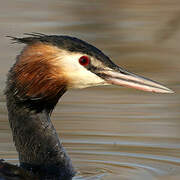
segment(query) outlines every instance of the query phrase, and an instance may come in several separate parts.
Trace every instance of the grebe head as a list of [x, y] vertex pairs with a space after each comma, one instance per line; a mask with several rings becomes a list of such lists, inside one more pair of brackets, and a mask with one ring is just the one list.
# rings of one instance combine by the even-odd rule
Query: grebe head
[[115, 64], [101, 51], [95, 47], [79, 39], [68, 36], [47, 35], [35, 33], [37, 34], [29, 34], [30, 36], [22, 38], [11, 37], [18, 43], [25, 43], [27, 45], [17, 59], [16, 63], [10, 71], [15, 81], [15, 89], [14, 91], [18, 98], [22, 100], [26, 100], [34, 101], [42, 99], [43, 100], [49, 100], [56, 103], [58, 98], [57, 97], [62, 95], [68, 88], [82, 88], [101, 85], [110, 85], [112, 84], [130, 87], [146, 91], [162, 93], [172, 93], [173, 91], [160, 84], [148, 79], [136, 75], [121, 68]]

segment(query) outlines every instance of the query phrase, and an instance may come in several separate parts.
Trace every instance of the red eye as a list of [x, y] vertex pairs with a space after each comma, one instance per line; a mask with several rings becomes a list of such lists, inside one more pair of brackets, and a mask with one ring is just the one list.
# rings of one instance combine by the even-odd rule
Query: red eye
[[79, 58], [79, 63], [83, 66], [85, 66], [89, 65], [90, 61], [90, 58], [87, 56], [83, 56]]

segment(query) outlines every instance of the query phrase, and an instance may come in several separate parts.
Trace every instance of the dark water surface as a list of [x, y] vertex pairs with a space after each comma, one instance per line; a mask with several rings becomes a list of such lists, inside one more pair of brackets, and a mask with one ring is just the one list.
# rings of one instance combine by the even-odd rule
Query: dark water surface
[[18, 36], [22, 36], [24, 32], [38, 32], [50, 34], [66, 34], [75, 36], [85, 40], [93, 44], [102, 50], [114, 60], [118, 64], [131, 71], [153, 79], [165, 84], [176, 92], [175, 94], [153, 94], [125, 88], [115, 87], [99, 87], [80, 90], [70, 91], [64, 95], [55, 110], [52, 116], [53, 122], [69, 153], [78, 172], [76, 179], [97, 180], [101, 179], [106, 180], [159, 180], [163, 179], [171, 180], [180, 179], [180, 66], [180, 0], [164, 0], [160, 1], [146, 0], [118, 0], [101, 0], [97, 1], [93, 0], [71, 0], [65, 1], [57, 0], [49, 1], [31, 0], [27, 1], [23, 0], [5, 1], [1, 0], [0, 13], [0, 33], [1, 37], [0, 46], [1, 57], [0, 64], [0, 158], [4, 158], [10, 162], [17, 163], [17, 154], [12, 141], [11, 133], [8, 122], [5, 98], [3, 92], [7, 71], [14, 62], [15, 57], [22, 48], [22, 45], [14, 44], [12, 45], [6, 35]]

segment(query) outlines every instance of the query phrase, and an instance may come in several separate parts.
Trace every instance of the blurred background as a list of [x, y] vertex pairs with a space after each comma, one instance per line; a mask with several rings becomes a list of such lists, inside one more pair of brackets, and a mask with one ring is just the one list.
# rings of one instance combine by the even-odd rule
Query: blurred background
[[180, 63], [180, 0], [174, 0], [98, 0], [100, 1], [92, 0], [69, 0], [65, 1], [59, 0], [31, 0], [27, 1], [23, 0], [5, 1], [1, 0], [0, 13], [0, 50], [1, 54], [0, 61], [0, 158], [3, 158], [12, 163], [18, 163], [18, 157], [12, 140], [11, 131], [9, 127], [5, 99], [3, 92], [5, 86], [6, 76], [9, 69], [15, 61], [15, 57], [21, 50], [24, 45], [12, 44], [7, 35], [22, 37], [24, 33], [38, 32], [48, 34], [63, 34], [74, 36], [89, 42], [99, 48], [115, 62], [124, 68], [128, 70], [155, 80], [174, 90], [176, 94], [153, 94], [131, 89], [112, 86], [110, 87], [95, 87], [82, 90], [70, 91], [65, 94], [57, 106], [52, 116], [52, 120], [65, 146], [73, 161], [74, 166], [78, 172], [74, 179], [99, 180], [159, 180], [163, 179], [171, 180], [180, 179]]

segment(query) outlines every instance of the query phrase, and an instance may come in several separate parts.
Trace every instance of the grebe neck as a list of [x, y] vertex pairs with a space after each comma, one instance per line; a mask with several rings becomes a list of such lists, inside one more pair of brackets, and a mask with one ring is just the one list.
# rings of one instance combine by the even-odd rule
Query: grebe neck
[[[47, 102], [42, 102], [45, 109], [41, 109], [37, 111], [32, 108], [40, 105], [38, 100], [29, 101], [31, 100], [21, 102], [17, 100], [20, 97], [17, 97], [16, 92], [17, 90], [13, 81], [9, 79], [7, 85], [6, 92], [8, 113], [10, 125], [12, 130], [13, 139], [15, 143], [16, 148], [18, 152], [19, 156], [20, 165], [24, 168], [44, 176], [47, 177], [52, 175], [62, 179], [70, 179], [74, 176], [75, 172], [73, 168], [72, 163], [68, 155], [63, 147], [61, 142], [53, 125], [50, 119], [51, 110], [45, 108]], [[66, 89], [62, 89], [59, 93], [58, 100], [64, 93]]]

